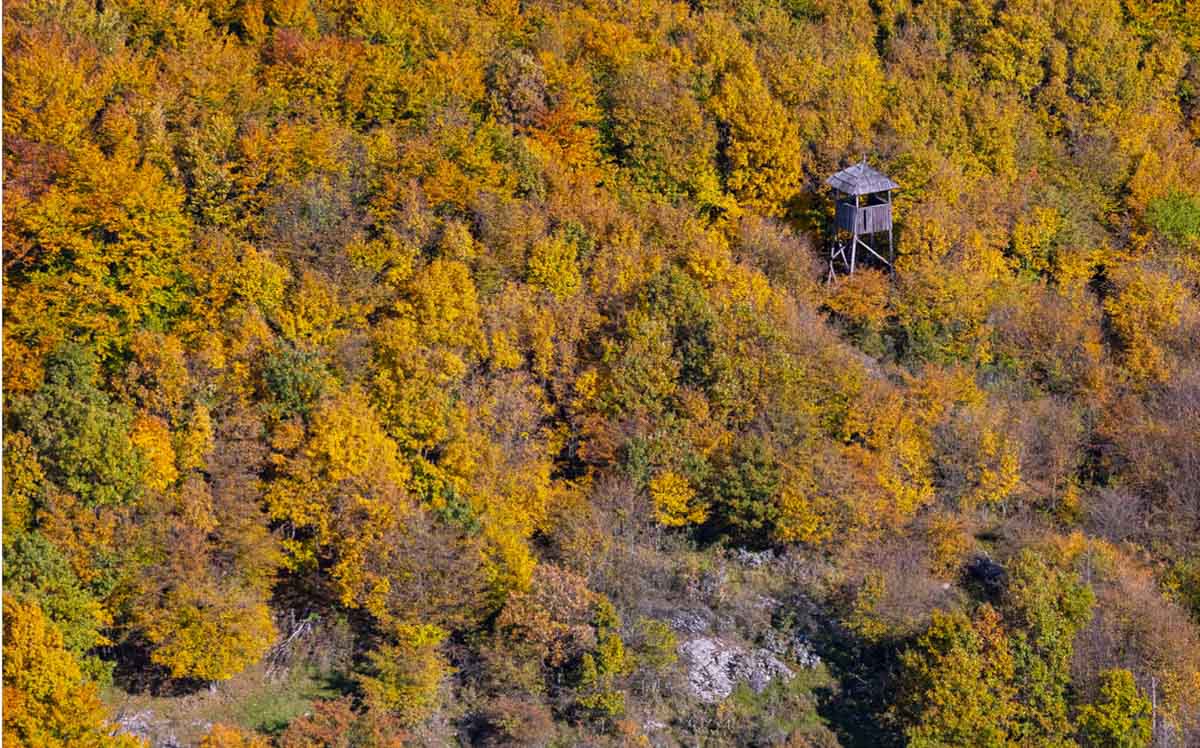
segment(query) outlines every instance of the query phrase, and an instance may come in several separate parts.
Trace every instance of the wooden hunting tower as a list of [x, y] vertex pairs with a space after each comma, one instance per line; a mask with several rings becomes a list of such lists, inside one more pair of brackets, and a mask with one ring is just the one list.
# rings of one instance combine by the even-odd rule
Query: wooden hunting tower
[[[891, 268], [894, 257], [892, 227], [891, 191], [900, 187], [897, 183], [868, 165], [865, 156], [862, 161], [831, 176], [826, 182], [834, 191], [835, 210], [831, 242], [829, 278], [833, 278], [839, 265], [848, 273], [853, 273], [857, 263], [857, 249], [861, 247]], [[884, 232], [887, 240], [886, 258], [883, 253], [882, 238]]]

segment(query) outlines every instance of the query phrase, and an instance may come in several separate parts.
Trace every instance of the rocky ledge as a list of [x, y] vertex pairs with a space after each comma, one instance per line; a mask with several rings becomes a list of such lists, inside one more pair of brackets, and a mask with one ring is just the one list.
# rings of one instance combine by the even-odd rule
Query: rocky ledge
[[790, 668], [771, 652], [765, 649], [750, 649], [735, 643], [713, 637], [697, 637], [680, 642], [679, 653], [687, 668], [687, 678], [693, 694], [702, 701], [712, 703], [720, 701], [729, 696], [738, 684], [745, 683], [757, 693], [765, 689], [774, 678], [790, 680], [794, 675]]

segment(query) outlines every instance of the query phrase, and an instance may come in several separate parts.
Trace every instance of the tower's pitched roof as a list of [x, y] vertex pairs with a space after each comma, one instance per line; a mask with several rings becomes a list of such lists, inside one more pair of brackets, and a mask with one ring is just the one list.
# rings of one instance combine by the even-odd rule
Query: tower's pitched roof
[[863, 161], [840, 171], [827, 179], [825, 183], [841, 192], [852, 195], [860, 195], [873, 193], [900, 188], [897, 183], [868, 165], [864, 157]]

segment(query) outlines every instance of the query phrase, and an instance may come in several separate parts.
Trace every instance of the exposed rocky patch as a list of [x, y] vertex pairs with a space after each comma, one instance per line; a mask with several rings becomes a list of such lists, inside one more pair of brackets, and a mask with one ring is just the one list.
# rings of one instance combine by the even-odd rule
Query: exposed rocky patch
[[691, 691], [700, 700], [711, 704], [726, 699], [738, 684], [745, 683], [757, 693], [765, 689], [774, 678], [790, 680], [794, 675], [790, 668], [769, 650], [760, 648], [750, 649], [729, 641], [711, 637], [696, 637], [682, 642], [678, 650], [687, 669], [687, 678]]
[[169, 720], [160, 717], [150, 710], [144, 710], [133, 712], [123, 712], [118, 714], [115, 720], [117, 734], [127, 734], [141, 739], [154, 748], [181, 748], [182, 745], [172, 730]]
[[789, 659], [802, 668], [810, 669], [819, 665], [821, 660], [809, 642], [802, 634], [794, 632], [788, 635], [771, 628], [763, 637], [762, 643], [764, 648], [775, 655]]

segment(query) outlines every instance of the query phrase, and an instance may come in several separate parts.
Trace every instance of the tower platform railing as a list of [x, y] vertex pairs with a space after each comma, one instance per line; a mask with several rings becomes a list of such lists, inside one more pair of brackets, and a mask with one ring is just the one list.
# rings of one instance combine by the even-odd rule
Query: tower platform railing
[[890, 204], [886, 203], [871, 205], [856, 205], [850, 201], [842, 200], [837, 202], [836, 211], [836, 227], [849, 232], [860, 234], [866, 234], [886, 231], [892, 228], [892, 214]]

